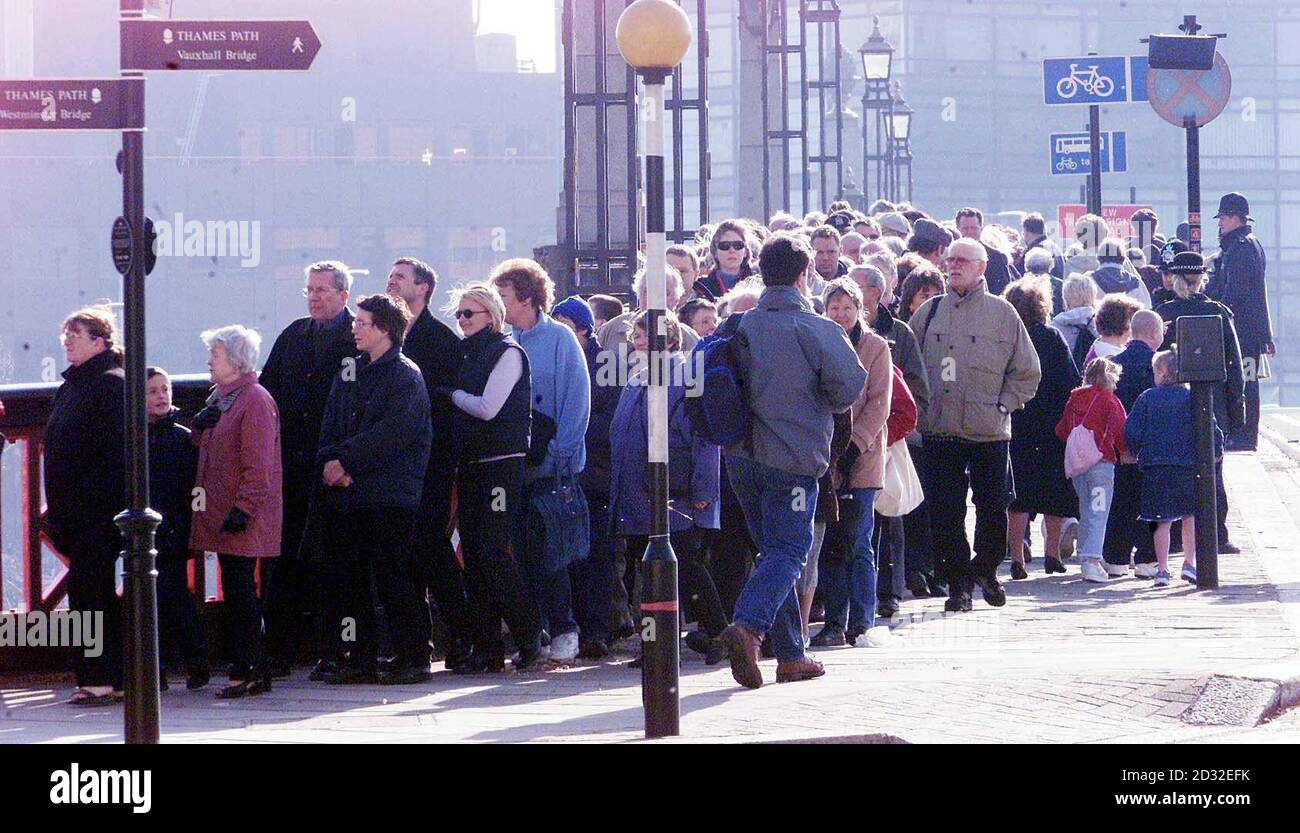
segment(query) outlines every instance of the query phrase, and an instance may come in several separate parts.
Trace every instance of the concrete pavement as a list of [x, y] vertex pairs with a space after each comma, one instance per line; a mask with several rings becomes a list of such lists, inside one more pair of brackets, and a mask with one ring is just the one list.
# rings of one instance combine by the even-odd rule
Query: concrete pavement
[[[1300, 561], [1297, 557], [1297, 464], [1266, 442], [1257, 454], [1230, 454], [1225, 467], [1231, 506], [1228, 525], [1243, 554], [1221, 557], [1221, 589], [1209, 593], [1180, 582], [1162, 590], [1133, 577], [1102, 585], [1084, 584], [1072, 560], [1067, 575], [1044, 576], [1037, 557], [1027, 581], [1005, 583], [1009, 604], [993, 610], [977, 596], [973, 613], [944, 616], [940, 599], [908, 600], [893, 624], [902, 646], [888, 649], [844, 648], [820, 651], [828, 675], [815, 681], [743, 690], [733, 682], [725, 664], [710, 669], [689, 652], [682, 672], [682, 741], [742, 742], [824, 738], [921, 742], [1173, 742], [1202, 739], [1228, 742], [1286, 735], [1272, 723], [1257, 729], [1196, 726], [1182, 719], [1209, 687], [1220, 711], [1249, 713], [1261, 696], [1259, 687], [1231, 685], [1224, 680], [1284, 680], [1300, 646]], [[214, 701], [211, 690], [191, 694], [179, 686], [162, 695], [164, 742], [628, 742], [642, 738], [638, 671], [626, 668], [627, 654], [606, 663], [582, 663], [545, 673], [465, 678], [439, 672], [430, 684], [407, 687], [334, 687], [307, 682], [303, 669], [261, 697], [231, 702]], [[0, 742], [121, 741], [121, 707], [81, 712], [60, 703], [70, 692], [69, 680], [0, 683]], [[764, 662], [765, 677], [774, 679], [774, 661]]]

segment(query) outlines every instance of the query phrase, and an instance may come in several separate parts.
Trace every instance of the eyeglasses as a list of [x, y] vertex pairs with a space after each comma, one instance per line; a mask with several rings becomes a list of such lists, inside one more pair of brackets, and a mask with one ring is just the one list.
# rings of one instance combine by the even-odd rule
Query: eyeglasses
[[718, 251], [740, 251], [746, 248], [744, 241], [722, 241], [715, 244]]
[[487, 312], [483, 310], [462, 309], [455, 312], [454, 314], [456, 318], [467, 320], [471, 319], [474, 315]]
[[951, 266], [960, 265], [964, 266], [982, 262], [982, 261], [958, 257], [946, 258], [946, 263]]
[[331, 287], [322, 288], [318, 287], [309, 288], [305, 287], [301, 290], [302, 297], [318, 297], [333, 293], [337, 293], [344, 291]]

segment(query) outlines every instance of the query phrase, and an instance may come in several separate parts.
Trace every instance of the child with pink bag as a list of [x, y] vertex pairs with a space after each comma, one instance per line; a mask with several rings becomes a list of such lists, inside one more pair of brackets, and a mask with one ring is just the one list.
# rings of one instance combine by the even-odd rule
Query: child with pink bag
[[1110, 359], [1102, 357], [1089, 361], [1084, 372], [1084, 385], [1072, 391], [1062, 416], [1055, 428], [1056, 436], [1066, 443], [1065, 472], [1071, 479], [1079, 497], [1080, 513], [1078, 543], [1082, 577], [1085, 581], [1103, 583], [1109, 579], [1102, 562], [1106, 527], [1113, 494], [1115, 466], [1127, 451], [1125, 432], [1126, 411], [1114, 391], [1122, 368]]

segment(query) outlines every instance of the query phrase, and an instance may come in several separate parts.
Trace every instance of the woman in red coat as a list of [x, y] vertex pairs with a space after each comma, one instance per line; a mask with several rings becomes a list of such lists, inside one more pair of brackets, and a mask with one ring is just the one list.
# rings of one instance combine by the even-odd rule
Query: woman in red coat
[[282, 506], [279, 419], [273, 398], [257, 381], [255, 370], [261, 339], [256, 332], [235, 324], [201, 334], [210, 354], [208, 364], [214, 388], [192, 424], [199, 452], [191, 543], [193, 550], [218, 552], [224, 600], [230, 617], [227, 652], [231, 659], [230, 684], [217, 695], [228, 699], [270, 690], [270, 676], [262, 653], [262, 619], [254, 581], [257, 559], [277, 556], [280, 549]]

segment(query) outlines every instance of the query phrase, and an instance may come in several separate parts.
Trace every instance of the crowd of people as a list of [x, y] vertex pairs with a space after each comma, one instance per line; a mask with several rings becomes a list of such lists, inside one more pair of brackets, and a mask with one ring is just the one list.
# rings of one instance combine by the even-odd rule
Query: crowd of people
[[[1220, 450], [1253, 450], [1258, 430], [1258, 382], [1272, 352], [1262, 248], [1251, 232], [1246, 198], [1229, 193], [1219, 204], [1220, 251], [1209, 259], [1188, 247], [1186, 229], [1166, 240], [1149, 209], [1133, 216], [1132, 238], [1118, 237], [1098, 215], [1080, 217], [1063, 251], [1032, 212], [1018, 228], [985, 224], [981, 210], [963, 207], [949, 220], [881, 200], [862, 213], [841, 202], [807, 216], [726, 220], [667, 250], [669, 535], [677, 560], [686, 644], [711, 665], [727, 660], [741, 686], [761, 686], [760, 658], [775, 656], [777, 681], [808, 680], [825, 672], [808, 647], [886, 646], [905, 597], [945, 597], [945, 612], [971, 611], [976, 589], [990, 606], [1006, 604], [998, 568], [1009, 558], [1011, 581], [1028, 578], [1035, 517], [1040, 516], [1044, 572], [1070, 575], [1066, 561], [1077, 554], [1079, 580], [1101, 583], [1130, 573], [1167, 586], [1181, 537], [1181, 577], [1195, 582], [1195, 493], [1189, 390], [1177, 381], [1177, 318], [1221, 316], [1228, 378], [1214, 393]], [[312, 681], [412, 685], [429, 679], [435, 654], [456, 674], [483, 674], [603, 658], [639, 631], [638, 563], [654, 530], [648, 467], [648, 307], [643, 273], [633, 282], [634, 309], [610, 294], [555, 300], [555, 283], [536, 261], [511, 258], [482, 281], [451, 288], [448, 307], [459, 335], [429, 309], [438, 278], [427, 262], [403, 256], [391, 264], [385, 292], [351, 300], [352, 272], [340, 261], [320, 261], [305, 268], [306, 315], [280, 332], [262, 366], [260, 334], [239, 324], [202, 332], [213, 389], [185, 427], [164, 369], [148, 369], [152, 506], [163, 516], [156, 538], [163, 677], [183, 671], [190, 690], [210, 683], [207, 638], [185, 578], [194, 553], [218, 553], [230, 672], [219, 697], [258, 695], [310, 655]], [[103, 655], [77, 659], [75, 704], [100, 706], [121, 700], [122, 654], [114, 566], [121, 543], [112, 519], [124, 506], [122, 352], [111, 312], [94, 306], [70, 314], [61, 327], [68, 363], [44, 436], [49, 537], [68, 560], [72, 609], [105, 611], [110, 628]], [[733, 356], [749, 427], [742, 441], [720, 448], [688, 416], [688, 399], [709, 393], [693, 369], [707, 350], [724, 344]], [[1218, 534], [1220, 551], [1230, 552], [1220, 456]], [[967, 536], [967, 503], [974, 503], [974, 544]]]

